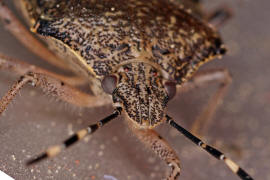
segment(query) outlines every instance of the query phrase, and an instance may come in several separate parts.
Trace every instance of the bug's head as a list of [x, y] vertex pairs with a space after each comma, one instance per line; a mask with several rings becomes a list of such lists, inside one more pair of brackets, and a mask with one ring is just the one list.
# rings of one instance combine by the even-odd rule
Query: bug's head
[[163, 80], [162, 75], [157, 69], [150, 65], [145, 63], [138, 62], [136, 63], [132, 63], [121, 66], [115, 74], [109, 75], [105, 77], [102, 81], [102, 86], [105, 92], [111, 94], [113, 98], [114, 106], [121, 106], [125, 110], [127, 117], [140, 127], [153, 127], [163, 122], [165, 118], [166, 112], [166, 107], [169, 100], [175, 95], [176, 91], [176, 84], [172, 81], [167, 81]]

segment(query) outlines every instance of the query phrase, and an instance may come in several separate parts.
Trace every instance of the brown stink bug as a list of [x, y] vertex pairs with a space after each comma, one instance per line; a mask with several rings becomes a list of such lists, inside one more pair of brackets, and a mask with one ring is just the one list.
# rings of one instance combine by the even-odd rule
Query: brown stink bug
[[[64, 149], [72, 145], [86, 136], [93, 133], [104, 125], [117, 117], [122, 113], [127, 121], [132, 132], [155, 153], [171, 167], [167, 180], [175, 180], [180, 174], [180, 162], [175, 152], [169, 145], [153, 128], [165, 122], [176, 129], [181, 133], [200, 147], [218, 159], [223, 161], [234, 173], [244, 180], [252, 179], [244, 170], [218, 150], [208, 145], [176, 123], [167, 113], [167, 105], [177, 92], [190, 89], [211, 82], [219, 82], [221, 85], [217, 92], [209, 102], [208, 108], [203, 112], [202, 117], [195, 122], [192, 130], [195, 134], [199, 134], [198, 127], [204, 126], [213, 115], [218, 105], [219, 100], [224, 96], [231, 79], [228, 71], [224, 69], [212, 70], [194, 74], [201, 65], [216, 58], [220, 58], [227, 51], [216, 29], [228, 17], [226, 11], [218, 11], [208, 16], [201, 11], [198, 0], [184, 0], [180, 1], [158, 0], [147, 1], [143, 0], [53, 0], [28, 0], [14, 1], [21, 11], [31, 27], [31, 31], [39, 36], [47, 44], [47, 48], [35, 39], [18, 21], [1, 0], [0, 5], [0, 17], [5, 25], [16, 37], [36, 54], [56, 66], [74, 71], [77, 75], [73, 79], [0, 55], [0, 68], [19, 74], [21, 78], [14, 84], [7, 94], [3, 96], [0, 102], [0, 114], [6, 109], [8, 105], [23, 86], [29, 83], [42, 89], [47, 93], [69, 103], [82, 107], [96, 107], [111, 103], [115, 109], [111, 115], [79, 131], [60, 145], [52, 146], [44, 153], [28, 161], [26, 165], [31, 165], [47, 158], [57, 155]], [[84, 93], [74, 87], [75, 85], [89, 83], [94, 95]]]

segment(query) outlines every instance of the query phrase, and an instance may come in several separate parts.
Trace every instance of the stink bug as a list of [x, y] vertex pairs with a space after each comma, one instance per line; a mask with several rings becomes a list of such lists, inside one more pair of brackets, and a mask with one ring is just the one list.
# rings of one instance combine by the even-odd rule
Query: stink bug
[[[7, 94], [3, 96], [0, 102], [0, 114], [6, 109], [8, 105], [23, 86], [29, 83], [42, 88], [45, 92], [71, 104], [83, 107], [97, 107], [111, 103], [115, 109], [111, 115], [79, 131], [63, 142], [63, 144], [50, 147], [46, 152], [28, 161], [26, 165], [31, 165], [47, 158], [55, 156], [78, 141], [91, 134], [122, 114], [128, 123], [130, 130], [155, 153], [171, 167], [167, 180], [175, 180], [180, 174], [180, 162], [175, 152], [163, 138], [153, 129], [157, 126], [166, 123], [173, 127], [197, 145], [218, 159], [223, 161], [229, 168], [243, 180], [248, 180], [252, 179], [244, 170], [218, 150], [208, 145], [179, 125], [167, 114], [167, 105], [177, 92], [190, 89], [214, 81], [219, 82], [221, 85], [217, 92], [209, 102], [208, 109], [202, 113], [202, 118], [195, 122], [192, 129], [195, 134], [199, 134], [198, 127], [207, 124], [205, 120], [211, 118], [218, 105], [219, 100], [223, 97], [231, 80], [229, 73], [224, 69], [213, 70], [194, 74], [201, 65], [216, 58], [220, 58], [226, 53], [226, 49], [215, 27], [208, 23], [213, 23], [217, 26], [221, 25], [228, 15], [224, 10], [207, 16], [201, 11], [198, 0], [173, 1], [161, 0], [146, 1], [140, 0], [131, 0], [127, 1], [117, 0], [110, 1], [106, 0], [97, 1], [85, 0], [22, 0], [16, 2], [31, 27], [31, 31], [39, 36], [47, 45], [50, 51], [32, 37], [30, 33], [25, 29], [4, 4], [0, 0], [0, 17], [7, 28], [23, 43], [27, 46], [31, 42], [31, 50], [49, 62], [59, 67], [73, 71], [78, 75], [72, 79], [1, 55], [0, 60], [0, 69], [13, 71], [22, 77], [15, 83]], [[87, 94], [80, 91], [73, 86], [89, 83], [94, 95]], [[17, 35], [18, 31], [23, 32], [26, 36]]]

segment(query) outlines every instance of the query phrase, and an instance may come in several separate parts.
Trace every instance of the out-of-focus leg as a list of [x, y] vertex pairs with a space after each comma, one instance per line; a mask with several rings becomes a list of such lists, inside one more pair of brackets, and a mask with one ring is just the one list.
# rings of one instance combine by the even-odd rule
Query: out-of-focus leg
[[224, 97], [231, 82], [231, 78], [230, 74], [227, 69], [212, 69], [214, 70], [209, 70], [200, 72], [194, 75], [194, 76], [190, 81], [186, 83], [181, 87], [177, 90], [181, 93], [188, 91], [195, 88], [205, 86], [210, 84], [211, 83], [219, 83], [220, 85], [216, 93], [214, 93], [201, 113], [192, 125], [191, 132], [197, 135], [201, 136], [206, 132], [212, 121], [211, 121], [217, 109], [220, 105], [221, 104]]
[[16, 17], [8, 7], [4, 4], [3, 0], [0, 0], [0, 19], [5, 28], [14, 36], [26, 47], [32, 52], [40, 57], [44, 60], [51, 64], [64, 69], [68, 70], [70, 69], [64, 62], [64, 61], [59, 58], [50, 51], [49, 51], [47, 47], [34, 37], [33, 36], [29, 30], [25, 28], [25, 27]]
[[25, 85], [29, 83], [35, 86], [41, 87], [44, 92], [50, 95], [60, 99], [64, 101], [80, 107], [99, 107], [108, 104], [109, 102], [104, 99], [84, 93], [60, 81], [45, 74], [43, 74], [32, 72], [30, 72], [20, 78], [11, 88], [0, 100], [0, 115], [6, 109], [8, 105], [14, 98], [21, 88]]
[[222, 6], [218, 8], [212, 12], [207, 15], [207, 21], [211, 24], [218, 28], [219, 28], [225, 24], [232, 16], [232, 11], [226, 6]]
[[12, 87], [0, 100], [0, 114], [6, 109], [8, 105], [14, 98], [21, 88], [28, 83], [29, 83], [35, 86], [41, 87], [44, 92], [48, 94], [56, 97], [62, 100], [80, 107], [100, 107], [111, 102], [105, 99], [87, 94], [80, 91], [65, 82], [69, 82], [73, 83], [74, 79], [69, 79], [66, 77], [50, 72], [34, 66], [29, 65], [20, 61], [11, 59], [0, 55], [0, 69], [5, 70], [11, 72], [15, 74], [19, 74], [21, 77]]
[[21, 76], [31, 71], [33, 71], [37, 73], [41, 73], [49, 75], [64, 82], [65, 83], [73, 86], [77, 86], [82, 85], [87, 83], [86, 79], [84, 77], [72, 76], [66, 76], [54, 73], [46, 70], [27, 63], [17, 59], [11, 58], [0, 53], [0, 70], [11, 72], [17, 75]]

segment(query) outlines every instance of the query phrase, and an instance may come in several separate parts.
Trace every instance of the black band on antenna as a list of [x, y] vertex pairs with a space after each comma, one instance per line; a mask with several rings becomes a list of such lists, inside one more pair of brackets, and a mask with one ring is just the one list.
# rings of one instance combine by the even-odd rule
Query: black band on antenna
[[69, 147], [85, 137], [86, 136], [93, 133], [100, 128], [109, 122], [117, 117], [121, 114], [122, 109], [121, 107], [117, 107], [113, 113], [107, 117], [101, 120], [94, 124], [90, 125], [86, 128], [80, 130], [69, 138], [67, 139], [60, 145], [53, 146], [47, 149], [47, 151], [32, 159], [31, 159], [26, 163], [28, 166], [34, 164], [50, 157], [53, 157], [60, 153], [62, 150]]
[[249, 175], [241, 168], [234, 162], [230, 159], [226, 157], [225, 156], [223, 153], [216, 149], [206, 144], [200, 139], [176, 123], [170, 116], [166, 115], [167, 120], [165, 121], [169, 124], [176, 129], [181, 133], [187, 138], [197, 145], [199, 146], [210, 154], [216, 158], [220, 160], [223, 160], [225, 163], [231, 170], [233, 172], [237, 175], [243, 180], [253, 180], [253, 178]]

